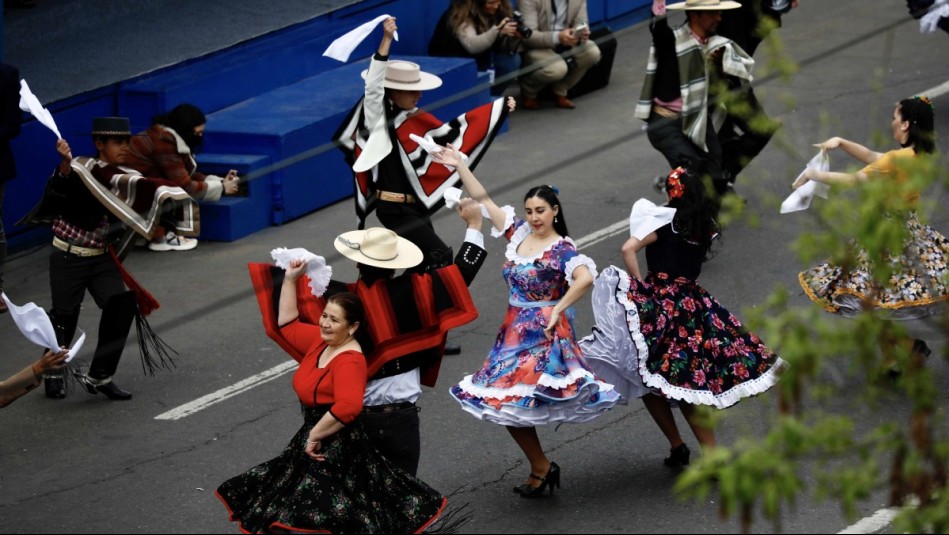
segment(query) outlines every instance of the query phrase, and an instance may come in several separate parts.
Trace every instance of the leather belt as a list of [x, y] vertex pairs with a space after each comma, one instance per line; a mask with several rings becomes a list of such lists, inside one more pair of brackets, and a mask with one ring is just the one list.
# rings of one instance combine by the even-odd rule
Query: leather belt
[[411, 402], [400, 402], [391, 404], [368, 406], [364, 406], [363, 413], [368, 414], [374, 414], [389, 413], [404, 410], [411, 409], [416, 407], [415, 403]]
[[377, 199], [381, 201], [397, 203], [413, 204], [416, 200], [415, 197], [410, 194], [397, 193], [384, 191], [377, 191]]
[[664, 107], [654, 104], [652, 107], [652, 111], [656, 113], [657, 115], [668, 118], [677, 118], [681, 115], [679, 113]]
[[105, 248], [90, 248], [73, 245], [66, 242], [55, 236], [54, 235], [52, 245], [56, 248], [67, 253], [82, 257], [92, 257], [101, 255], [105, 253]]

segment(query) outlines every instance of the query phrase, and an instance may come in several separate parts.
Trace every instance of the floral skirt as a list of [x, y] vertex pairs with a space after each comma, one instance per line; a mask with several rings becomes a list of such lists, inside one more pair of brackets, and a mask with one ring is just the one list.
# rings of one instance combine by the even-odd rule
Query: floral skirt
[[448, 499], [429, 486], [392, 465], [373, 447], [357, 422], [324, 440], [322, 446], [327, 459], [321, 462], [310, 459], [304, 451], [309, 432], [326, 411], [327, 407], [304, 407], [304, 423], [281, 455], [222, 483], [215, 493], [230, 511], [230, 519], [239, 523], [240, 531], [247, 533], [266, 533], [274, 531], [300, 531], [334, 533], [419, 533], [432, 524], [444, 509]]
[[780, 371], [787, 364], [767, 348], [756, 335], [746, 330], [736, 318], [693, 280], [682, 278], [672, 279], [664, 273], [648, 274], [645, 281], [632, 278], [624, 270], [611, 266], [600, 274], [594, 286], [593, 305], [596, 322], [594, 333], [580, 341], [584, 353], [596, 373], [615, 383], [621, 394], [636, 398], [654, 389], [666, 397], [691, 403], [726, 408], [743, 398], [764, 392], [776, 384]]
[[573, 335], [572, 308], [565, 312], [552, 340], [546, 338], [543, 332], [553, 306], [526, 308], [511, 305], [493, 348], [482, 368], [450, 389], [451, 394], [465, 411], [480, 419], [511, 427], [527, 427], [560, 422], [577, 423], [591, 420], [614, 406], [620, 399], [612, 386], [596, 377], [585, 360]]
[[853, 316], [868, 308], [888, 311], [890, 319], [903, 320], [923, 318], [936, 312], [941, 304], [949, 301], [949, 289], [947, 285], [949, 249], [949, 240], [931, 227], [920, 223], [914, 213], [907, 218], [907, 224], [910, 235], [903, 255], [888, 257], [892, 273], [887, 285], [874, 288], [871, 272], [871, 262], [866, 253], [861, 250], [856, 268], [846, 273], [839, 267], [826, 262], [799, 274], [799, 282], [809, 297], [828, 311], [846, 316]]

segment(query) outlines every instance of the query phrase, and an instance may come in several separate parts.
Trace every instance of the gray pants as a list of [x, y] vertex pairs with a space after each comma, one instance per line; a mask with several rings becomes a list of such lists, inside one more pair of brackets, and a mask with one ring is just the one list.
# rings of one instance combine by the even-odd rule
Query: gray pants
[[580, 81], [588, 69], [597, 63], [602, 55], [595, 42], [588, 41], [578, 47], [575, 55], [576, 67], [571, 70], [562, 56], [552, 49], [528, 49], [523, 55], [523, 66], [526, 67], [531, 64], [542, 63], [544, 67], [520, 77], [522, 96], [536, 98], [538, 93], [550, 84], [553, 94], [566, 97], [567, 91]]

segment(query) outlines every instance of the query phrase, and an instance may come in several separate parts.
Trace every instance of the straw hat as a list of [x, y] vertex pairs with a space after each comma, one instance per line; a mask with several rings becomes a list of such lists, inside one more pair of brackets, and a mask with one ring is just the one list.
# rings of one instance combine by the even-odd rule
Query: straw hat
[[[438, 76], [422, 71], [419, 65], [412, 62], [400, 60], [391, 60], [387, 62], [387, 68], [383, 85], [386, 88], [401, 90], [414, 90], [421, 91], [435, 89], [442, 85], [442, 81]], [[366, 80], [368, 73], [368, 69], [361, 73], [362, 78]]]
[[687, 1], [669, 5], [665, 8], [668, 10], [690, 10], [694, 11], [701, 10], [727, 10], [740, 8], [742, 5], [737, 2], [729, 0], [685, 0]]
[[398, 236], [393, 230], [377, 227], [364, 230], [351, 231], [339, 235], [334, 242], [336, 249], [344, 256], [359, 263], [382, 268], [397, 269], [414, 267], [422, 262], [423, 254], [419, 247], [407, 240]]

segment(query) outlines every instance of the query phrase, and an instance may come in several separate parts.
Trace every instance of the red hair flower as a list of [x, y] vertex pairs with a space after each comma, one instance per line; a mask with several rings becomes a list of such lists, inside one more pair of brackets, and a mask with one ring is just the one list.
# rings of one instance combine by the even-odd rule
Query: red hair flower
[[685, 188], [680, 179], [687, 171], [682, 167], [678, 167], [671, 171], [667, 179], [667, 191], [671, 199], [681, 198], [684, 194]]

